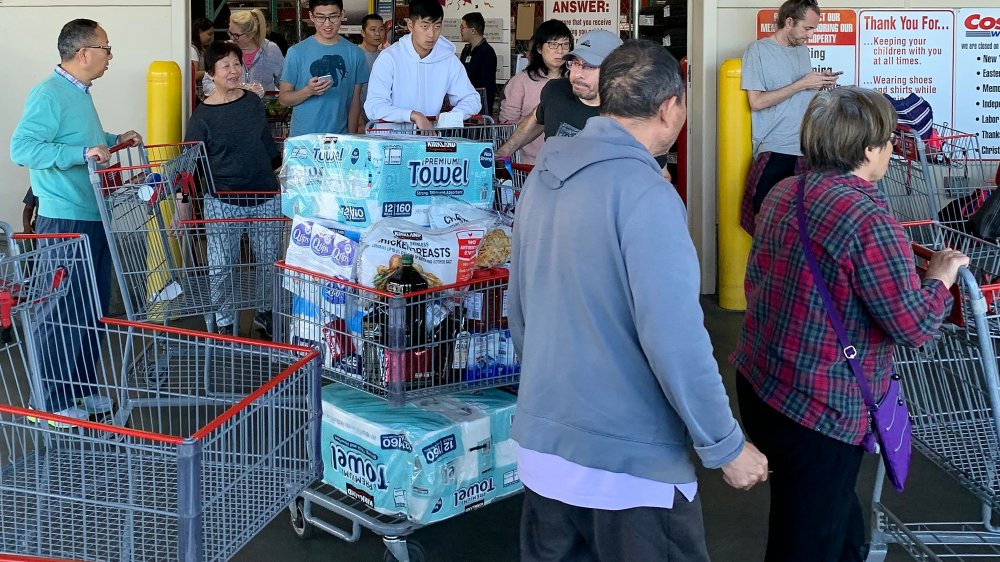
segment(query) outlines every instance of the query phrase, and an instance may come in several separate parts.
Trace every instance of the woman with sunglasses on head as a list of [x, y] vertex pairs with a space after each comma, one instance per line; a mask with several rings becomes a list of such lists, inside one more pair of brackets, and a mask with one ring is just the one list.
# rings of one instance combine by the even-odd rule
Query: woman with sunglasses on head
[[[528, 66], [509, 80], [503, 91], [503, 98], [500, 105], [500, 121], [506, 123], [517, 123], [530, 112], [534, 111], [539, 102], [543, 86], [551, 79], [565, 77], [566, 67], [563, 57], [572, 50], [574, 45], [572, 35], [568, 27], [562, 21], [553, 19], [543, 22], [536, 30], [531, 40], [531, 49], [528, 54]], [[544, 143], [544, 138], [540, 136], [520, 149], [520, 163], [533, 164], [537, 155]]]
[[[228, 30], [229, 37], [241, 50], [241, 58], [244, 71], [242, 82], [261, 97], [265, 91], [277, 91], [285, 58], [276, 44], [267, 39], [267, 22], [262, 12], [258, 9], [232, 11]], [[214, 90], [214, 83], [206, 76], [202, 83], [207, 96]]]

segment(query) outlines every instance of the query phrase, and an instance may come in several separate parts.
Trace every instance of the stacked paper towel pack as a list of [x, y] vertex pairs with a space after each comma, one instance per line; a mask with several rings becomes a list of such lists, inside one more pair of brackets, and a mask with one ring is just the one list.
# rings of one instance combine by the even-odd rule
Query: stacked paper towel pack
[[465, 392], [418, 400], [399, 407], [389, 406], [385, 401], [343, 385], [329, 385], [323, 391], [322, 450], [325, 482], [382, 514], [406, 517], [415, 523], [427, 525], [477, 508], [522, 490], [522, 486], [517, 474], [516, 445], [510, 438], [510, 428], [515, 411], [516, 395], [497, 389]]

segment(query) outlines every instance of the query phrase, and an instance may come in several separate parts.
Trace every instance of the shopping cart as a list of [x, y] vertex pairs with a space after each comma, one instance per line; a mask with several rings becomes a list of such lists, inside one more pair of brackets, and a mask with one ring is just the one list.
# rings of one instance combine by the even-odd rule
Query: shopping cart
[[282, 151], [283, 144], [290, 134], [290, 125], [292, 113], [292, 108], [286, 107], [280, 104], [277, 91], [269, 91], [264, 93], [263, 101], [265, 108], [268, 125], [272, 136], [278, 145], [279, 153]]
[[275, 265], [275, 340], [318, 348], [323, 358], [323, 374], [328, 380], [343, 383], [398, 405], [410, 400], [460, 391], [517, 384], [520, 370], [507, 327], [506, 306], [508, 275], [505, 269], [486, 270], [486, 274], [468, 281], [400, 296], [288, 265], [282, 261]]
[[[204, 315], [210, 329], [216, 325], [215, 315], [234, 318], [234, 329], [238, 330], [238, 310], [270, 310], [271, 294], [269, 283], [271, 266], [282, 256], [291, 222], [280, 215], [279, 193], [235, 192], [215, 193], [204, 147], [201, 143], [181, 143], [172, 159], [144, 163], [144, 147], [119, 145], [113, 148], [114, 162], [101, 170], [91, 163], [91, 173], [128, 319], [164, 321], [181, 317]], [[262, 217], [241, 214], [245, 209], [265, 210]]]
[[[0, 349], [0, 505], [0, 553], [84, 560], [228, 560], [322, 472], [318, 454], [319, 377], [316, 351], [305, 348], [217, 336], [135, 322], [104, 319], [98, 324], [74, 323], [82, 308], [97, 316], [96, 286], [86, 238], [74, 235], [12, 236], [4, 224], [6, 251], [0, 259], [0, 280], [5, 337]], [[63, 367], [89, 370], [72, 385], [77, 395], [104, 396], [110, 407], [85, 421], [37, 410], [47, 391], [59, 383], [51, 374]], [[74, 349], [74, 339], [100, 342], [85, 363], [64, 350]]]
[[[397, 403], [460, 391], [517, 384], [520, 370], [506, 326], [507, 271], [495, 271], [467, 282], [401, 296], [313, 273], [281, 262], [275, 265], [276, 315], [275, 340], [296, 342], [321, 349], [324, 379], [342, 383]], [[358, 541], [362, 526], [383, 537], [388, 553], [385, 560], [423, 561], [423, 547], [405, 537], [423, 526], [407, 519], [404, 515], [387, 515], [321, 481], [308, 488], [290, 507], [292, 526], [296, 534], [305, 539], [317, 528], [352, 543]], [[316, 506], [350, 521], [348, 529], [337, 527], [315, 511]], [[423, 335], [416, 335], [414, 325], [428, 326]]]
[[[493, 144], [494, 150], [498, 148], [508, 140], [517, 124], [498, 124], [490, 117], [486, 115], [476, 115], [469, 118], [462, 127], [444, 127], [431, 130], [419, 130], [414, 123], [392, 123], [379, 120], [370, 121], [366, 126], [366, 133], [376, 135], [409, 134], [461, 138], [478, 142], [488, 142]], [[434, 118], [429, 119], [434, 123]]]
[[869, 561], [885, 560], [888, 544], [899, 544], [917, 560], [966, 559], [997, 559], [1000, 555], [1000, 531], [992, 523], [992, 512], [1000, 508], [1000, 385], [997, 363], [997, 345], [1000, 338], [1000, 291], [996, 267], [1000, 262], [1000, 247], [936, 222], [925, 221], [903, 224], [913, 241], [918, 269], [925, 269], [932, 252], [946, 247], [962, 250], [973, 258], [970, 266], [959, 271], [955, 307], [935, 338], [918, 349], [897, 347], [894, 360], [912, 416], [914, 446], [924, 455], [976, 496], [982, 506], [979, 521], [905, 523], [882, 502], [884, 467], [879, 467], [873, 501], [872, 537]]
[[898, 140], [885, 175], [878, 185], [886, 197], [891, 212], [899, 221], [935, 220], [962, 230], [969, 215], [976, 210], [992, 189], [986, 164], [982, 158], [977, 135], [968, 133], [963, 133], [942, 125], [934, 125], [938, 135], [926, 140], [905, 126], [896, 130]]
[[512, 217], [514, 212], [517, 200], [528, 176], [533, 169], [534, 165], [513, 163], [509, 159], [499, 160], [495, 185], [495, 206], [497, 210], [504, 214]]

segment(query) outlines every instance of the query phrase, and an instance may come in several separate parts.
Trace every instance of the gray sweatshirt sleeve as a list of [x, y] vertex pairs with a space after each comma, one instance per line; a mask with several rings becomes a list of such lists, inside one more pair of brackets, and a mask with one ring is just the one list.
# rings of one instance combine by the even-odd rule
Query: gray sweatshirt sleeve
[[744, 446], [743, 432], [734, 418], [707, 332], [699, 299], [700, 276], [698, 259], [686, 225], [686, 212], [675, 190], [661, 183], [642, 192], [624, 218], [621, 233], [621, 245], [630, 288], [634, 302], [635, 322], [640, 343], [665, 397], [686, 425], [702, 463], [708, 468], [718, 468], [735, 458]]

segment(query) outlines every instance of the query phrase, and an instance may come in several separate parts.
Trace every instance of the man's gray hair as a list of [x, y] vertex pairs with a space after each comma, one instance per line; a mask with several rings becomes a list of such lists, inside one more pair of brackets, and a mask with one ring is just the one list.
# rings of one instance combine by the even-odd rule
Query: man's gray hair
[[628, 118], [645, 119], [654, 116], [663, 102], [675, 97], [682, 101], [685, 93], [685, 85], [681, 76], [678, 62], [663, 46], [648, 40], [630, 40], [614, 50], [600, 66], [599, 91], [602, 114]]
[[97, 22], [89, 19], [75, 19], [64, 25], [59, 35], [57, 44], [61, 60], [65, 62], [73, 58], [78, 51], [83, 47], [91, 45], [96, 38], [96, 30], [99, 25]]

